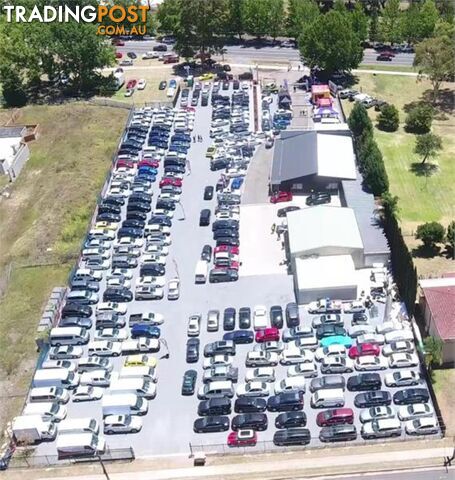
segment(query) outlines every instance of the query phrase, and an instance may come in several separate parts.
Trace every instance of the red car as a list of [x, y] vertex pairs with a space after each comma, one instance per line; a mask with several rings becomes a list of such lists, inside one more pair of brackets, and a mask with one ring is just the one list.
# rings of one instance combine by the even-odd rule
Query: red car
[[357, 345], [353, 346], [349, 349], [349, 357], [353, 359], [362, 356], [370, 355], [377, 356], [380, 354], [380, 349], [378, 345], [370, 344], [366, 343], [366, 344]]
[[224, 245], [225, 244], [215, 247], [214, 251], [214, 255], [221, 252], [228, 252], [233, 255], [238, 255], [239, 253], [239, 247], [236, 246]]
[[189, 112], [194, 112], [197, 110], [193, 107], [190, 106], [185, 108], [183, 109]]
[[177, 56], [168, 56], [164, 57], [163, 63], [166, 64], [178, 63], [179, 61], [179, 57]]
[[159, 162], [156, 160], [142, 160], [138, 163], [138, 167], [145, 166], [149, 166], [154, 168], [158, 168], [159, 166]]
[[258, 330], [256, 333], [256, 342], [261, 343], [271, 341], [278, 341], [280, 337], [280, 334], [278, 328], [274, 327], [269, 327], [267, 328]]
[[326, 426], [345, 424], [353, 424], [354, 418], [353, 414], [353, 410], [349, 408], [341, 408], [337, 409], [333, 409], [320, 412], [317, 416], [317, 425], [321, 427]]
[[111, 43], [113, 44], [111, 45], [120, 46], [124, 46], [125, 44], [125, 42], [120, 39], [113, 38]]
[[137, 81], [134, 79], [132, 79], [128, 81], [127, 86], [126, 88], [129, 89], [134, 89], [136, 87]]
[[116, 52], [115, 56], [116, 56], [117, 59], [121, 59], [123, 56], [124, 55], [120, 52]]
[[239, 430], [229, 433], [227, 441], [227, 445], [231, 447], [255, 446], [257, 442], [257, 435], [255, 431], [250, 429]]
[[274, 203], [279, 203], [283, 202], [292, 201], [293, 197], [292, 193], [288, 192], [280, 191], [270, 197], [270, 202], [276, 204]]
[[135, 164], [133, 161], [122, 160], [118, 160], [116, 164], [117, 169], [118, 168], [120, 167], [129, 168], [134, 168]]
[[215, 261], [215, 268], [228, 268], [238, 270], [240, 265], [238, 261], [231, 260], [227, 261], [226, 259], [220, 259], [217, 261]]
[[159, 184], [160, 189], [163, 186], [170, 185], [178, 187], [181, 187], [182, 185], [182, 180], [177, 178], [167, 177], [163, 177]]

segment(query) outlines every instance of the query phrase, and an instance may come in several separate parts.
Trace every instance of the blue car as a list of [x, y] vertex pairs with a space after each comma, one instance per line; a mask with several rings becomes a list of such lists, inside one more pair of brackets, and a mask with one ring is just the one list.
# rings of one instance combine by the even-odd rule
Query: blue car
[[175, 79], [171, 79], [169, 82], [169, 88], [175, 88], [177, 87], [177, 83]]
[[169, 148], [169, 151], [172, 152], [176, 152], [180, 153], [187, 154], [188, 150], [189, 147], [177, 144], [171, 144]]
[[231, 184], [231, 188], [234, 189], [239, 189], [243, 183], [244, 180], [243, 177], [237, 177], [239, 178], [234, 178]]
[[153, 338], [155, 339], [160, 338], [161, 331], [158, 327], [145, 324], [135, 324], [131, 329], [131, 337], [134, 338], [144, 337], [147, 338]]
[[246, 344], [253, 343], [254, 339], [254, 332], [250, 330], [236, 330], [236, 331], [225, 333], [223, 336], [223, 340], [226, 341], [231, 340], [236, 344]]
[[140, 166], [138, 170], [138, 174], [142, 174], [143, 173], [157, 176], [158, 171], [156, 168], [148, 166]]
[[324, 338], [320, 341], [320, 346], [324, 347], [337, 344], [338, 345], [342, 345], [346, 347], [347, 348], [351, 347], [353, 344], [353, 340], [351, 337], [347, 336], [337, 335], [339, 336], [332, 336]]

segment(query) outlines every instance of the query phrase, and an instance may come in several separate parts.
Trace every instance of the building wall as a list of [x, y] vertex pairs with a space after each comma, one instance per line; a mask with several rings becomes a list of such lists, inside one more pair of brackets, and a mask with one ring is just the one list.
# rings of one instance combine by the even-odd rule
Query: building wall
[[17, 177], [25, 164], [28, 160], [30, 156], [30, 152], [28, 144], [21, 144], [21, 146], [13, 160], [9, 173], [12, 180], [14, 181]]
[[385, 253], [369, 254], [365, 254], [364, 257], [364, 266], [367, 267], [372, 267], [374, 263], [382, 263], [385, 265], [387, 264], [390, 258], [390, 256], [389, 252], [383, 252]]
[[328, 298], [344, 300], [354, 300], [358, 297], [357, 294], [357, 285], [338, 287], [330, 287], [318, 289], [304, 290], [306, 289], [299, 289], [297, 285], [295, 287], [295, 292], [298, 304], [306, 304], [310, 302], [315, 301], [321, 298]]

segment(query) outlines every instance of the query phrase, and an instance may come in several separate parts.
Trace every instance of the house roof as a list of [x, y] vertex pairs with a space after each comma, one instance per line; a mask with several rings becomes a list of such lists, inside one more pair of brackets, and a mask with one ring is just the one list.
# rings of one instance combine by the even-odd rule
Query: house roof
[[289, 212], [287, 214], [289, 245], [291, 255], [309, 255], [321, 252], [332, 247], [337, 247], [337, 249], [345, 249], [345, 253], [363, 249], [363, 245], [353, 209], [348, 208], [328, 206], [321, 205]]
[[22, 125], [18, 126], [4, 126], [0, 127], [0, 138], [11, 138], [22, 137], [25, 129], [26, 129], [26, 127]]
[[455, 339], [455, 277], [447, 277], [445, 278], [440, 278], [420, 280], [420, 285], [422, 289], [433, 319], [434, 324], [439, 335], [442, 340]]

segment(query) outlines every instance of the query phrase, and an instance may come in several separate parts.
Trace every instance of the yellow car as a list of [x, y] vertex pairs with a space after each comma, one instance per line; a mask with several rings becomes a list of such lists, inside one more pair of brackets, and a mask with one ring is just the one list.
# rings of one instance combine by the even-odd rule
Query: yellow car
[[209, 146], [206, 152], [206, 157], [211, 158], [213, 158], [217, 150], [218, 149], [214, 146]]
[[100, 221], [95, 224], [94, 228], [97, 229], [117, 230], [119, 225], [118, 223], [104, 221]]
[[135, 355], [131, 355], [127, 356], [125, 362], [124, 366], [127, 367], [132, 367], [143, 366], [156, 367], [157, 363], [157, 362], [156, 358], [141, 354], [137, 354]]
[[214, 74], [210, 73], [206, 73], [202, 75], [198, 78], [200, 80], [198, 81], [203, 81], [212, 80], [214, 78]]

